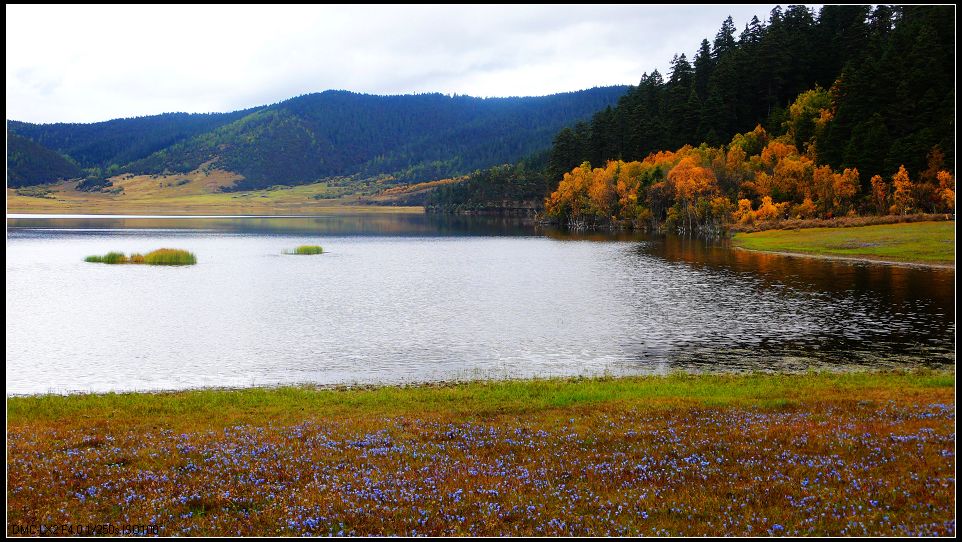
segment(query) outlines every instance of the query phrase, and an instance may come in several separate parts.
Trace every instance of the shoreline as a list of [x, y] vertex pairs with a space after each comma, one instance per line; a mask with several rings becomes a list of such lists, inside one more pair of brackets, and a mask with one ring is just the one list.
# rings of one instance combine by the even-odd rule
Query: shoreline
[[[35, 213], [8, 213], [5, 218], [10, 219], [100, 219], [104, 218], [127, 219], [214, 219], [237, 218], [322, 218], [353, 214], [367, 214], [362, 211], [354, 211], [345, 207], [345, 211], [334, 212], [323, 214], [301, 215], [267, 215], [261, 214], [239, 215], [215, 215], [211, 214], [189, 215], [174, 215], [100, 214], [57, 214]], [[404, 210], [405, 208], [398, 208], [398, 214], [418, 214]]]
[[789, 257], [797, 257], [839, 261], [855, 263], [863, 263], [880, 264], [904, 267], [933, 269], [952, 270], [956, 268], [955, 264], [945, 264], [930, 262], [915, 262], [883, 259], [866, 256], [859, 257], [853, 256], [841, 256], [825, 254], [781, 251], [773, 251], [747, 248], [739, 246], [732, 245], [731, 249], [744, 251], [759, 254], [768, 254]]
[[[624, 393], [634, 397], [636, 392], [674, 398], [706, 398], [715, 400], [711, 395], [720, 393], [727, 399], [733, 399], [732, 388], [754, 399], [799, 395], [795, 385], [802, 381], [814, 386], [863, 386], [902, 379], [943, 381], [956, 376], [954, 368], [930, 368], [919, 367], [899, 369], [816, 370], [799, 372], [778, 372], [760, 371], [699, 373], [674, 370], [665, 374], [574, 376], [558, 376], [526, 378], [446, 380], [404, 383], [342, 384], [285, 384], [260, 386], [212, 387], [166, 390], [122, 391], [10, 395], [6, 396], [8, 424], [16, 421], [20, 412], [31, 412], [37, 404], [74, 404], [72, 408], [103, 407], [113, 404], [130, 403], [155, 406], [185, 400], [233, 397], [237, 399], [247, 396], [262, 400], [273, 396], [279, 398], [296, 396], [304, 400], [318, 398], [327, 405], [343, 406], [328, 400], [336, 396], [339, 401], [347, 396], [390, 397], [395, 399], [407, 395], [413, 398], [432, 396], [464, 396], [483, 403], [487, 393], [501, 390], [540, 395], [541, 400], [552, 393], [580, 387], [613, 391], [617, 395]], [[680, 393], [686, 389], [698, 391], [695, 395]], [[766, 384], [763, 390], [754, 389], [760, 383]], [[581, 397], [585, 402], [592, 402], [591, 397]]]
[[211, 214], [207, 213], [197, 214], [123, 214], [97, 213], [29, 213], [19, 212], [15, 213], [7, 212], [6, 219], [86, 219], [95, 218], [146, 219], [186, 219], [231, 218], [322, 218], [334, 216], [396, 213], [394, 214], [426, 214], [422, 207], [410, 206], [400, 206], [396, 207], [384, 206], [343, 206], [341, 207], [328, 207], [311, 214], [265, 214], [261, 213], [243, 214]]
[[746, 233], [737, 233], [731, 238], [730, 247], [754, 252], [797, 257], [808, 257], [831, 260], [927, 268], [955, 269], [955, 225], [954, 221], [925, 221], [832, 228], [807, 228], [792, 230], [769, 230]]
[[678, 369], [662, 373], [557, 375], [526, 377], [492, 377], [462, 378], [446, 380], [418, 380], [395, 382], [370, 382], [314, 383], [308, 382], [222, 386], [94, 391], [76, 390], [52, 390], [30, 393], [7, 393], [7, 400], [54, 398], [134, 396], [166, 396], [211, 393], [239, 393], [248, 392], [271, 393], [288, 391], [325, 393], [438, 390], [492, 386], [576, 385], [585, 383], [626, 382], [641, 381], [652, 382], [657, 381], [714, 379], [730, 381], [745, 378], [772, 378], [777, 377], [794, 378], [807, 377], [824, 378], [866, 375], [902, 375], [950, 373], [951, 369], [944, 367], [915, 367], [887, 368], [841, 367], [837, 370], [825, 368], [792, 371], [746, 370], [706, 371], [694, 371]]

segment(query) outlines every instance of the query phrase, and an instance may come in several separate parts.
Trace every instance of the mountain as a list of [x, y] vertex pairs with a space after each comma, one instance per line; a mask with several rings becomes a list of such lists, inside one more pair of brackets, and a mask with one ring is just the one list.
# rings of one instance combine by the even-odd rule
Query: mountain
[[85, 124], [77, 123], [34, 124], [8, 120], [8, 132], [30, 139], [48, 148], [69, 156], [84, 168], [100, 168], [107, 170], [112, 165], [120, 166], [144, 157], [169, 146], [236, 120], [255, 110], [248, 110], [219, 114], [198, 114], [172, 113], [143, 117], [118, 119], [102, 122]]
[[[629, 87], [615, 86], [537, 97], [482, 98], [436, 94], [382, 96], [336, 91], [305, 95], [264, 107], [230, 113], [201, 115], [177, 113], [88, 124], [34, 124], [10, 121], [7, 130], [70, 157], [84, 168], [99, 169], [102, 175], [188, 172], [208, 163], [245, 177], [235, 188], [259, 188], [279, 184], [302, 184], [334, 176], [391, 174], [401, 181], [422, 181], [467, 173], [484, 167], [516, 161], [550, 147], [553, 136], [563, 127], [588, 118], [597, 111], [616, 103]], [[20, 172], [10, 169], [8, 178], [21, 177]]]
[[24, 137], [9, 133], [7, 144], [8, 173], [7, 182], [9, 187], [19, 187], [60, 180], [80, 177], [82, 173], [78, 166], [60, 154]]

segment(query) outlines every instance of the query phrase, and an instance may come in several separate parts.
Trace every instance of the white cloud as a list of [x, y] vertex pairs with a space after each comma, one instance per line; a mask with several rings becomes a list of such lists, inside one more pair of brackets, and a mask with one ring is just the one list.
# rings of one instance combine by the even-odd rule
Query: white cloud
[[37, 122], [85, 122], [174, 111], [201, 112], [233, 110], [276, 102], [293, 96], [333, 88], [380, 94], [438, 92], [488, 96], [540, 95], [605, 85], [637, 83], [643, 71], [666, 70], [674, 53], [693, 54], [702, 38], [712, 39], [726, 16], [732, 15], [739, 30], [755, 13], [764, 21], [772, 6], [339, 6], [42, 6], [6, 5], [7, 118]]

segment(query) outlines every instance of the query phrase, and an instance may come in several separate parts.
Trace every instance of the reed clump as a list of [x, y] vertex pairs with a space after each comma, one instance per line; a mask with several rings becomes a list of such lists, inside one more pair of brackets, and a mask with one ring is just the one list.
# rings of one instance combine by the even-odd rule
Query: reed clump
[[92, 263], [124, 264], [169, 265], [192, 265], [197, 263], [196, 256], [187, 250], [163, 248], [147, 253], [146, 255], [138, 253], [132, 253], [129, 257], [120, 252], [110, 252], [103, 256], [95, 255], [86, 257], [84, 261]]
[[148, 253], [143, 256], [144, 263], [148, 265], [192, 265], [197, 263], [196, 256], [192, 253], [185, 250], [162, 248]]
[[102, 256], [95, 255], [89, 256], [84, 261], [94, 263], [119, 264], [128, 263], [128, 258], [123, 253], [117, 252], [110, 252]]
[[291, 251], [287, 251], [286, 254], [297, 255], [308, 255], [323, 254], [323, 247], [316, 245], [302, 245]]

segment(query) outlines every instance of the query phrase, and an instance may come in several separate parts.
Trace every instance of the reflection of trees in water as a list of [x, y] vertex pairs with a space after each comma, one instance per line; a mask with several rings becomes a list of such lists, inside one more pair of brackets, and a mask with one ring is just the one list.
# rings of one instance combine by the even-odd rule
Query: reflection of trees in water
[[[945, 365], [954, 363], [954, 273], [950, 270], [920, 268], [775, 255], [730, 249], [726, 243], [662, 235], [625, 252], [625, 267], [633, 267], [647, 288], [671, 288], [675, 293], [667, 319], [679, 319], [657, 327], [668, 336], [646, 334], [644, 343], [624, 345], [629, 365], [645, 368], [656, 362], [665, 362], [672, 368], [692, 370], [744, 369], [799, 370], [814, 368], [869, 367], [902, 367], [914, 365]], [[651, 318], [652, 305], [648, 304], [637, 315], [641, 323]], [[648, 274], [654, 260], [669, 265], [654, 275]], [[667, 286], [660, 276], [670, 276]]]
[[755, 273], [767, 282], [783, 284], [790, 287], [814, 292], [870, 295], [892, 305], [917, 304], [921, 300], [945, 313], [950, 319], [954, 319], [954, 271], [949, 269], [929, 268], [779, 255], [732, 249], [725, 243], [671, 236], [659, 238], [659, 242], [647, 245], [645, 249], [648, 253], [668, 260], [744, 273]]
[[348, 214], [336, 214], [312, 217], [254, 217], [164, 218], [20, 218], [8, 220], [8, 226], [20, 228], [105, 229], [113, 230], [124, 229], [180, 229], [243, 233], [303, 234], [324, 235], [438, 236], [459, 235], [489, 235], [494, 236], [531, 235], [535, 233], [533, 220], [524, 218], [408, 213], [392, 213], [379, 210], [368, 213]]

